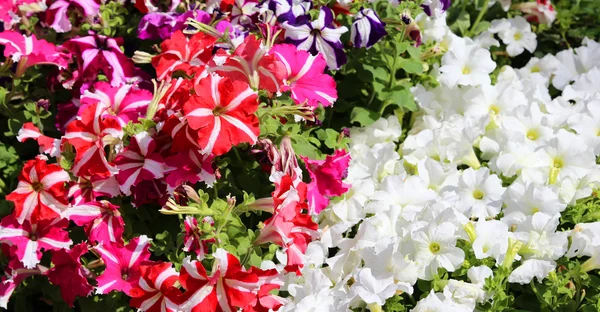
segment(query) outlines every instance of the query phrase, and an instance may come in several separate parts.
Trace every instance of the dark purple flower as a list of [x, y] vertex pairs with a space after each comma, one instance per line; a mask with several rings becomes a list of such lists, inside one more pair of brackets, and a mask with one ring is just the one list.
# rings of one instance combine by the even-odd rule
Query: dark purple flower
[[140, 39], [161, 40], [168, 39], [176, 31], [185, 29], [186, 25], [185, 23], [188, 18], [193, 18], [198, 21], [206, 24], [210, 22], [211, 16], [207, 13], [198, 9], [197, 11], [189, 11], [184, 13], [168, 12], [165, 13], [161, 12], [150, 13], [145, 15], [140, 22], [138, 29], [138, 34]]
[[285, 36], [287, 41], [295, 45], [301, 50], [309, 51], [312, 55], [322, 54], [326, 60], [328, 68], [337, 69], [347, 62], [346, 56], [343, 50], [343, 46], [340, 40], [341, 35], [347, 31], [347, 28], [343, 26], [338, 28], [334, 27], [333, 22], [334, 18], [333, 13], [328, 7], [322, 7], [318, 18], [314, 21], [299, 25], [292, 25], [286, 22], [282, 25], [286, 30]]
[[380, 20], [377, 14], [371, 9], [367, 9], [361, 8], [357, 14], [354, 22], [351, 28], [351, 41], [356, 48], [363, 47], [369, 48], [371, 47], [387, 34], [384, 23]]

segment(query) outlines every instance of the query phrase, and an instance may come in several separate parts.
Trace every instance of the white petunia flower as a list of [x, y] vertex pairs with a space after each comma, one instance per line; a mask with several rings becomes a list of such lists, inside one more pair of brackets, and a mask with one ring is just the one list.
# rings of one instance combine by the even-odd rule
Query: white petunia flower
[[442, 267], [451, 272], [459, 268], [464, 260], [464, 251], [456, 246], [457, 238], [455, 225], [449, 222], [445, 222], [438, 225], [431, 222], [427, 228], [411, 233], [411, 237], [415, 252], [414, 256], [416, 264], [420, 267], [419, 277], [425, 280], [432, 280], [437, 273], [438, 269]]
[[439, 81], [450, 87], [458, 85], [486, 85], [491, 83], [489, 75], [495, 68], [496, 64], [491, 58], [490, 51], [480, 48], [468, 39], [459, 38], [450, 50], [442, 57], [442, 65], [440, 68], [441, 75], [439, 77]]
[[460, 200], [457, 204], [457, 208], [469, 217], [484, 218], [496, 216], [500, 211], [502, 204], [505, 189], [502, 185], [502, 181], [494, 174], [490, 174], [489, 168], [481, 168], [477, 170], [470, 168], [463, 172], [459, 180], [459, 192]]

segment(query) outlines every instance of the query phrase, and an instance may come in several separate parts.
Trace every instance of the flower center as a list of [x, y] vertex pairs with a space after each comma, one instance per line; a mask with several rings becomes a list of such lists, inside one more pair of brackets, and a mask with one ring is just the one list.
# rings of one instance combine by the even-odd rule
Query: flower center
[[563, 160], [559, 158], [555, 158], [553, 162], [553, 167], [559, 169], [563, 167], [564, 165], [564, 164]]
[[429, 247], [430, 251], [435, 254], [435, 253], [439, 252], [441, 248], [439, 244], [435, 242], [434, 242], [429, 245]]
[[214, 108], [213, 111], [212, 110], [214, 116], [218, 116], [224, 112], [225, 112], [225, 107], [218, 106]]
[[313, 36], [319, 36], [321, 33], [320, 29], [313, 29], [310, 34]]
[[536, 65], [532, 67], [531, 70], [532, 73], [536, 73], [541, 71], [540, 67], [537, 65]]
[[518, 41], [519, 40], [522, 38], [522, 34], [519, 32], [518, 32], [514, 34], [514, 39]]
[[31, 185], [34, 191], [39, 193], [40, 192], [44, 189], [44, 185], [42, 183], [38, 182], [35, 182]]
[[496, 114], [498, 114], [500, 112], [500, 108], [496, 105], [491, 105], [490, 108], [490, 110]]
[[466, 75], [470, 74], [471, 73], [471, 69], [469, 67], [465, 66], [462, 71], [463, 74]]
[[29, 239], [32, 241], [36, 241], [38, 238], [36, 233], [35, 232], [31, 232], [30, 234], [29, 232]]
[[539, 134], [537, 130], [535, 129], [530, 129], [526, 134], [527, 138], [534, 141], [538, 139], [539, 138]]
[[479, 200], [483, 199], [484, 195], [484, 193], [480, 190], [475, 190], [473, 193], [473, 197], [478, 200]]
[[541, 210], [537, 207], [533, 207], [531, 210], [532, 214], [534, 214], [540, 211]]

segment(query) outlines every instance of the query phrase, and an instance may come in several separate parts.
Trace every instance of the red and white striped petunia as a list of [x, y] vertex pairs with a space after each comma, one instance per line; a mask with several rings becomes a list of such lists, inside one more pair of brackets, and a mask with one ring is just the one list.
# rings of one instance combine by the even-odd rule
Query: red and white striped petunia
[[98, 102], [106, 108], [102, 113], [103, 117], [110, 115], [115, 116], [123, 128], [129, 121], [138, 122], [138, 117], [144, 117], [147, 110], [148, 105], [152, 99], [152, 93], [146, 90], [140, 89], [135, 86], [127, 84], [123, 84], [117, 87], [114, 87], [107, 83], [102, 81], [94, 84], [94, 92], [86, 90], [80, 100], [80, 107], [79, 111], [82, 112], [89, 106]]
[[32, 224], [27, 220], [21, 224], [11, 215], [3, 218], [0, 224], [0, 242], [16, 246], [16, 255], [26, 268], [34, 268], [40, 261], [42, 257], [41, 249], [48, 250], [57, 250], [69, 248], [72, 242], [68, 237], [68, 233], [64, 230], [68, 225], [68, 220], [59, 218], [52, 220], [41, 220], [36, 224]]
[[132, 239], [127, 245], [110, 242], [103, 242], [97, 245], [94, 250], [99, 253], [106, 267], [103, 273], [97, 279], [98, 285], [96, 291], [99, 294], [106, 294], [114, 290], [121, 291], [129, 295], [130, 290], [137, 285], [139, 279], [141, 274], [139, 266], [149, 259], [150, 253], [148, 249], [150, 240], [144, 235]]
[[204, 153], [209, 154], [221, 155], [230, 150], [232, 146], [246, 142], [255, 144], [259, 131], [259, 123], [255, 113], [258, 108], [258, 96], [245, 82], [232, 80], [213, 74], [199, 81], [199, 84], [195, 87], [196, 95], [192, 96], [189, 101], [184, 104], [184, 113], [190, 127], [198, 132], [198, 142]]
[[149, 133], [144, 131], [137, 134], [132, 137], [129, 146], [115, 158], [115, 163], [120, 171], [116, 176], [122, 192], [126, 195], [131, 195], [131, 187], [136, 185], [143, 181], [158, 179], [164, 177], [165, 166], [164, 161], [161, 155], [155, 151], [156, 147], [156, 143]]
[[42, 220], [51, 220], [59, 217], [61, 213], [68, 205], [66, 194], [66, 190], [65, 183], [70, 181], [69, 175], [59, 166], [55, 164], [47, 164], [43, 157], [38, 156], [37, 158], [29, 161], [25, 164], [18, 178], [19, 182], [16, 189], [5, 198], [11, 201], [16, 205], [13, 214], [16, 220], [21, 224], [28, 220], [34, 225]]
[[161, 262], [148, 265], [140, 265], [141, 276], [137, 287], [133, 288], [130, 292], [131, 300], [130, 305], [138, 309], [138, 311], [155, 312], [169, 312], [182, 311], [178, 308], [181, 295], [180, 291], [175, 285], [179, 278], [179, 273], [175, 271], [171, 263], [165, 262]]
[[202, 181], [211, 186], [216, 180], [215, 171], [213, 168], [212, 164], [214, 157], [213, 155], [207, 155], [196, 149], [191, 149], [184, 152], [180, 152], [175, 155], [169, 157], [164, 161], [167, 167], [165, 171], [167, 185], [170, 192], [182, 184], [186, 182], [193, 184], [197, 182]]
[[89, 242], [112, 242], [123, 243], [122, 237], [124, 230], [124, 222], [118, 209], [119, 207], [107, 201], [100, 201], [98, 202], [88, 202], [70, 207], [64, 211], [63, 216], [68, 219], [73, 221], [80, 226], [84, 226]]
[[306, 103], [315, 108], [319, 106], [319, 103], [326, 107], [332, 105], [337, 98], [336, 82], [332, 77], [323, 73], [327, 65], [324, 58], [321, 54], [313, 55], [306, 51], [298, 50], [294, 45], [288, 44], [279, 44], [274, 46], [271, 51], [285, 67], [286, 76], [281, 91], [291, 91], [291, 96], [295, 103], [300, 104]]
[[30, 139], [37, 141], [39, 148], [40, 153], [46, 154], [52, 157], [56, 157], [60, 156], [60, 140], [56, 139], [43, 135], [39, 129], [32, 122], [26, 122], [19, 131], [17, 137], [18, 142], [24, 142]]
[[233, 54], [227, 57], [225, 61], [221, 64], [215, 64], [207, 69], [210, 72], [215, 72], [222, 76], [227, 77], [234, 81], [238, 80], [247, 82], [252, 88], [266, 90], [273, 93], [279, 91], [285, 76], [285, 69], [282, 63], [272, 54], [267, 54], [268, 51], [262, 45], [262, 41], [251, 35], [246, 37], [243, 43], [238, 46]]
[[108, 177], [117, 173], [118, 169], [106, 159], [105, 146], [116, 143], [122, 136], [122, 129], [117, 119], [113, 116], [108, 116], [102, 117], [105, 107], [98, 103], [86, 107], [88, 108], [82, 112], [80, 120], [75, 120], [68, 124], [63, 139], [72, 145], [76, 150], [76, 157], [74, 161], [74, 165], [71, 170], [77, 176], [96, 177]]
[[205, 311], [227, 312], [236, 311], [240, 308], [255, 306], [257, 302], [258, 292], [261, 286], [268, 283], [269, 279], [264, 277], [273, 275], [271, 271], [263, 271], [254, 267], [249, 271], [245, 271], [236, 257], [223, 249], [219, 248], [212, 254], [215, 258], [211, 276], [207, 276], [202, 263], [198, 261], [190, 261], [189, 257], [184, 260], [180, 276], [180, 283], [186, 289], [181, 306], [183, 310], [192, 312]]
[[101, 197], [113, 198], [120, 194], [120, 190], [118, 182], [116, 180], [115, 176], [105, 177], [106, 178], [98, 177], [92, 177], [88, 178], [84, 177], [79, 177], [77, 182], [70, 187], [68, 192], [68, 196], [72, 205], [79, 205], [88, 202], [92, 202]]
[[162, 80], [168, 78], [176, 71], [183, 71], [189, 76], [199, 77], [204, 70], [207, 63], [211, 60], [214, 44], [217, 39], [211, 36], [201, 32], [197, 33], [190, 37], [184, 35], [182, 31], [177, 31], [172, 34], [171, 38], [166, 40], [161, 43], [161, 47], [162, 53], [152, 59], [152, 63], [156, 70], [158, 80]]

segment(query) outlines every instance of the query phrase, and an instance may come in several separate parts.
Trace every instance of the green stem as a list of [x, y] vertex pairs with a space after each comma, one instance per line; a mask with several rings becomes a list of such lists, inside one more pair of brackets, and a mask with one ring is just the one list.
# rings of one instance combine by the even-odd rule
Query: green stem
[[489, 4], [490, 0], [485, 0], [482, 8], [477, 17], [468, 34], [471, 35], [478, 25], [487, 11], [488, 9]]
[[540, 302], [547, 306], [550, 311], [555, 311], [555, 310], [552, 305], [548, 304], [544, 297], [540, 294], [539, 293], [535, 285], [535, 281], [532, 280], [530, 284], [533, 291], [536, 296]]

